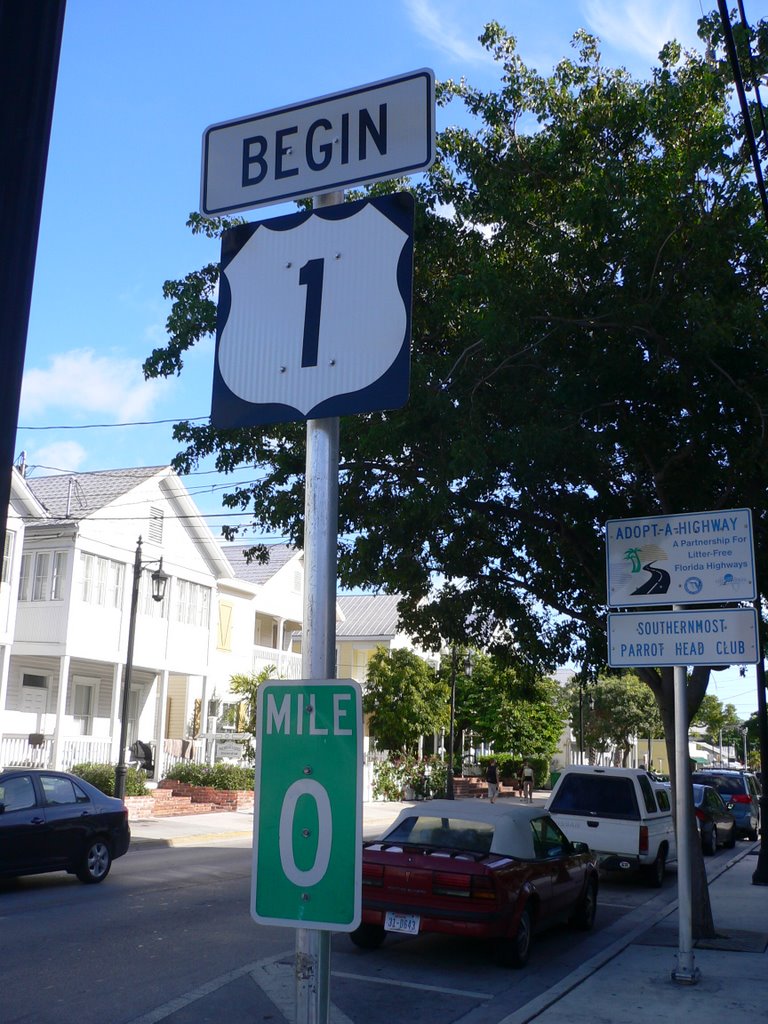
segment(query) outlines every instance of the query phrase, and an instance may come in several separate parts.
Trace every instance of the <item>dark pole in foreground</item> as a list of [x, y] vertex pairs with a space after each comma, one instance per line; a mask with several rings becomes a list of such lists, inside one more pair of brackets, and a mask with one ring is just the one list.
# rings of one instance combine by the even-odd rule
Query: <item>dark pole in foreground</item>
[[768, 767], [768, 717], [766, 705], [766, 677], [762, 650], [759, 650], [759, 659], [756, 666], [758, 717], [762, 779], [762, 794], [760, 798], [761, 820], [761, 839], [757, 865], [752, 877], [752, 883], [756, 885], [768, 885], [768, 782], [766, 778], [766, 767]]
[[33, 280], [66, 0], [0, 0], [0, 137], [3, 141], [3, 158], [0, 162], [0, 267], [0, 335], [3, 347], [3, 370], [0, 376], [0, 547], [3, 540], [10, 497], [11, 479]]

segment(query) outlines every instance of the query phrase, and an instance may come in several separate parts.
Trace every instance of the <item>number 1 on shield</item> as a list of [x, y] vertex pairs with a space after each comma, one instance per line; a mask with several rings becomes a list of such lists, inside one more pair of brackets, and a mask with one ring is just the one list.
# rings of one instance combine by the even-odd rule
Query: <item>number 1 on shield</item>
[[310, 260], [300, 269], [299, 280], [300, 285], [307, 288], [304, 323], [301, 364], [302, 368], [316, 366], [317, 362], [324, 268], [324, 258]]

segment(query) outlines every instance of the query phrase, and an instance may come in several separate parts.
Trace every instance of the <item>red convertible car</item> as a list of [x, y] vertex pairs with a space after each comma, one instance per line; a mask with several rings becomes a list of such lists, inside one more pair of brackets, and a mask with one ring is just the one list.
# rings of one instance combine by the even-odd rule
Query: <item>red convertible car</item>
[[404, 809], [380, 839], [363, 843], [363, 905], [361, 925], [349, 936], [361, 948], [378, 948], [388, 932], [414, 935], [431, 932], [495, 940], [500, 963], [521, 968], [529, 958], [532, 936], [537, 931], [564, 920], [585, 931], [593, 926], [597, 902], [598, 874], [597, 861], [585, 843], [571, 843], [546, 811], [539, 807], [483, 803], [479, 800], [434, 800]]

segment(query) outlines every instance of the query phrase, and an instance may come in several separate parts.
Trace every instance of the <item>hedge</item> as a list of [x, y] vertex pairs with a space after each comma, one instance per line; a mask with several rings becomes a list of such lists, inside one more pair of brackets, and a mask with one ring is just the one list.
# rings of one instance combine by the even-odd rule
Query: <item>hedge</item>
[[[93, 785], [106, 795], [114, 797], [115, 775], [115, 766], [102, 763], [88, 763], [75, 764], [70, 772]], [[127, 769], [125, 792], [125, 796], [144, 796], [149, 792], [146, 785], [147, 773], [143, 770], [130, 765]]]

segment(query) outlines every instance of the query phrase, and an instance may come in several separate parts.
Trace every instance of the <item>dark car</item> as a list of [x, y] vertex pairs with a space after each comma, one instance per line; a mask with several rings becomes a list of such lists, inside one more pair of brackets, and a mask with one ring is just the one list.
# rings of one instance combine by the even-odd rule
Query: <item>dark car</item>
[[493, 939], [500, 963], [521, 968], [528, 960], [533, 932], [564, 920], [581, 929], [590, 929], [594, 923], [598, 889], [598, 871], [595, 858], [584, 843], [571, 843], [548, 813], [539, 808], [466, 800], [434, 800], [403, 810], [381, 839], [364, 843], [362, 922], [349, 936], [360, 948], [378, 948], [388, 932], [405, 934], [440, 933], [471, 939]]
[[0, 772], [0, 876], [9, 877], [62, 870], [74, 874], [84, 883], [100, 883], [107, 877], [113, 860], [125, 854], [129, 847], [130, 833], [126, 808], [120, 800], [107, 796], [87, 782], [69, 773], [39, 769], [17, 768]]
[[726, 807], [717, 790], [711, 786], [693, 783], [694, 812], [698, 821], [703, 852], [707, 855], [714, 855], [719, 847], [734, 848], [736, 840], [736, 824], [734, 816]]
[[737, 836], [743, 836], [751, 840], [757, 840], [761, 824], [760, 798], [761, 794], [761, 787], [754, 773], [740, 770], [724, 769], [708, 769], [692, 773], [692, 781], [697, 784], [712, 786], [718, 791], [728, 809], [733, 813], [736, 823]]

